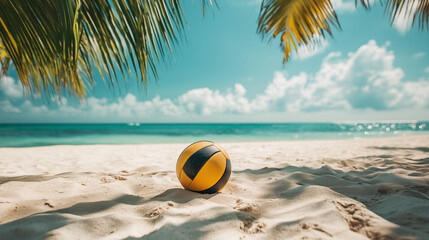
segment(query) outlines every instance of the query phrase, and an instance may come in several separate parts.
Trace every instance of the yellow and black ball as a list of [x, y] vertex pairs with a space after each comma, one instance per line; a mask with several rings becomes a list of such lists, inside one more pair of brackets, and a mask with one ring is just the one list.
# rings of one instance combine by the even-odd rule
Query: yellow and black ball
[[184, 188], [193, 191], [201, 193], [215, 193], [220, 191], [227, 183], [231, 174], [231, 164], [229, 155], [224, 149], [217, 144], [209, 141], [200, 141], [192, 144], [185, 149], [178, 158], [176, 169], [177, 177]]

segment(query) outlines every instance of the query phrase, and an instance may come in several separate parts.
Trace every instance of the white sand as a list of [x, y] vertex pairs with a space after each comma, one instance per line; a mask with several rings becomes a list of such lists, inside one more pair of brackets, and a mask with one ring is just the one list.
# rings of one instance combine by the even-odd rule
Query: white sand
[[429, 239], [429, 135], [380, 139], [241, 143], [219, 143], [231, 154], [233, 171], [230, 181], [221, 194], [205, 195], [183, 190], [176, 177], [175, 166], [177, 158], [187, 144], [132, 145], [58, 146], [27, 148], [0, 148], [0, 239], [7, 239], [252, 239]]

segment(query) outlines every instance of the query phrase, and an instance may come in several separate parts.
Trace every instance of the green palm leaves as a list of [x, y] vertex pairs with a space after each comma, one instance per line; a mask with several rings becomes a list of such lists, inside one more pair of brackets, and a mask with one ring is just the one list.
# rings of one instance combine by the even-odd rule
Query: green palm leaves
[[[401, 13], [406, 16], [412, 16], [412, 24], [413, 26], [417, 20], [421, 29], [424, 29], [426, 24], [427, 29], [429, 26], [429, 0], [380, 0], [381, 3], [385, 5], [385, 9], [386, 13], [390, 14], [392, 23]], [[370, 8], [370, 0], [360, 0], [361, 4], [368, 9]]]
[[331, 25], [338, 28], [340, 27], [337, 17], [329, 0], [265, 0], [262, 4], [261, 12], [259, 18], [259, 22], [258, 31], [264, 35], [270, 35], [274, 38], [280, 34], [281, 36], [281, 45], [284, 50], [284, 62], [289, 60], [292, 49], [297, 50], [299, 46], [303, 44], [306, 45], [313, 44], [315, 40], [320, 36], [324, 36], [325, 31], [331, 35]]
[[6, 72], [10, 62], [13, 62], [21, 82], [28, 92], [34, 91], [38, 92], [42, 91], [56, 95], [66, 92], [82, 97], [86, 94], [84, 87], [93, 83], [93, 75], [92, 66], [97, 66], [99, 73], [113, 84], [119, 75], [125, 75], [135, 72], [144, 85], [149, 75], [157, 76], [156, 66], [171, 49], [172, 44], [177, 42], [179, 32], [184, 26], [184, 16], [178, 0], [73, 0], [3, 0], [0, 7], [0, 50], [2, 73]]
[[[185, 20], [179, 0], [6, 0], [1, 0], [0, 5], [0, 54], [1, 70], [0, 75], [5, 74], [12, 62], [17, 71], [19, 79], [28, 92], [43, 92], [56, 95], [68, 93], [82, 97], [86, 94], [85, 88], [92, 85], [94, 81], [93, 65], [97, 67], [97, 72], [112, 85], [118, 82], [118, 77], [134, 73], [144, 86], [150, 76], [157, 77], [157, 67], [177, 42]], [[284, 51], [284, 62], [289, 60], [292, 51], [303, 45], [312, 45], [327, 33], [332, 34], [331, 28], [341, 28], [330, 0], [263, 0], [259, 20], [258, 31], [264, 36], [275, 38], [280, 35], [280, 41]], [[413, 25], [417, 20], [421, 29], [429, 26], [429, 0], [380, 0], [393, 20], [402, 13], [413, 16]], [[369, 0], [355, 0], [367, 8], [371, 7]], [[216, 3], [216, 0], [202, 0], [203, 8], [209, 4]]]
[[[284, 53], [284, 62], [289, 60], [292, 50], [297, 51], [299, 45], [308, 45], [313, 46], [321, 36], [325, 38], [325, 33], [331, 34], [331, 27], [340, 28], [338, 20], [330, 0], [264, 0], [262, 3], [258, 29], [259, 33], [263, 36], [268, 36], [275, 38], [280, 34], [281, 38], [280, 40]], [[392, 22], [401, 14], [409, 15], [413, 15], [413, 25], [417, 20], [421, 29], [428, 27], [429, 17], [429, 0], [379, 0], [385, 7], [387, 13], [390, 14]], [[356, 0], [356, 5], [359, 1], [367, 10], [370, 6], [370, 0]]]

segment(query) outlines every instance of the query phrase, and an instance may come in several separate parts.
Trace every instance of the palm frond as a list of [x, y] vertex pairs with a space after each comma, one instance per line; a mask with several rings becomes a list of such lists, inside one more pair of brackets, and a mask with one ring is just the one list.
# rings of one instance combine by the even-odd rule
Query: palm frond
[[5, 50], [4, 46], [1, 40], [0, 41], [0, 61], [2, 61], [7, 55], [6, 51]]
[[205, 11], [206, 7], [207, 6], [213, 7], [213, 5], [217, 5], [215, 6], [218, 7], [217, 1], [215, 0], [202, 0], [202, 7], [203, 15], [205, 15], [206, 9]]
[[417, 19], [418, 23], [419, 21], [419, 26], [422, 30], [426, 27], [428, 31], [429, 29], [429, 0], [422, 0], [417, 3], [417, 9], [414, 14], [413, 19], [413, 25]]
[[284, 52], [283, 62], [287, 62], [290, 57], [293, 48], [296, 52], [300, 45], [312, 45], [320, 36], [325, 37], [325, 32], [332, 36], [331, 25], [340, 29], [340, 25], [335, 12], [332, 7], [330, 0], [264, 0], [261, 6], [261, 10], [259, 18], [258, 31], [262, 36], [268, 35], [275, 39], [281, 33], [281, 46]]
[[[61, 43], [63, 36], [58, 36], [60, 22], [62, 14], [58, 11], [54, 11], [56, 2], [52, 1], [43, 2], [39, 0], [30, 2], [24, 1], [2, 1], [0, 9], [0, 37], [6, 50], [7, 56], [13, 61], [19, 77], [21, 81], [28, 91], [35, 89], [39, 91], [41, 87], [40, 81], [44, 86], [57, 89], [59, 78], [54, 78], [51, 73], [61, 72], [55, 68], [56, 62], [61, 60], [56, 53], [61, 53]], [[2, 65], [2, 70], [5, 71], [5, 66]], [[58, 41], [53, 41], [55, 37]]]
[[0, 77], [6, 74], [7, 70], [9, 67], [10, 62], [10, 58], [1, 39], [0, 40]]
[[[412, 16], [412, 27], [417, 21], [419, 26], [422, 31], [425, 27], [429, 30], [429, 0], [379, 0], [385, 7], [385, 12], [390, 15], [391, 23], [393, 23], [398, 16], [402, 15], [407, 17]], [[368, 0], [355, 0], [357, 5], [359, 1], [366, 9], [369, 9], [372, 3]]]
[[[31, 0], [3, 0], [0, 4], [0, 48], [3, 75], [7, 70], [11, 60], [14, 64], [20, 81], [29, 93], [42, 91], [57, 95], [66, 92], [82, 97], [86, 94], [85, 88], [93, 83], [93, 67], [95, 66], [104, 79], [109, 79], [111, 84], [118, 83], [118, 75], [127, 76], [135, 72], [137, 78], [145, 86], [150, 75], [157, 77], [157, 67], [171, 50], [173, 45], [177, 42], [185, 23], [183, 12], [179, 0]], [[213, 3], [209, 0], [203, 0], [203, 6]]]

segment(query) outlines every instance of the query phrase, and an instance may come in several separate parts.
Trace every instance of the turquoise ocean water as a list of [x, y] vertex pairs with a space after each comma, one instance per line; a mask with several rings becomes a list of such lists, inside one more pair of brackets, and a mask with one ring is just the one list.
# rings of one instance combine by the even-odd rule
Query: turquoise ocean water
[[24, 147], [58, 145], [114, 144], [162, 143], [190, 143], [200, 140], [209, 140], [221, 142], [248, 141], [296, 140], [305, 139], [333, 139], [379, 137], [414, 135], [429, 134], [429, 122], [419, 122], [379, 122], [357, 123], [302, 123], [252, 124], [142, 124], [138, 123], [110, 124], [0, 124], [0, 147]]

